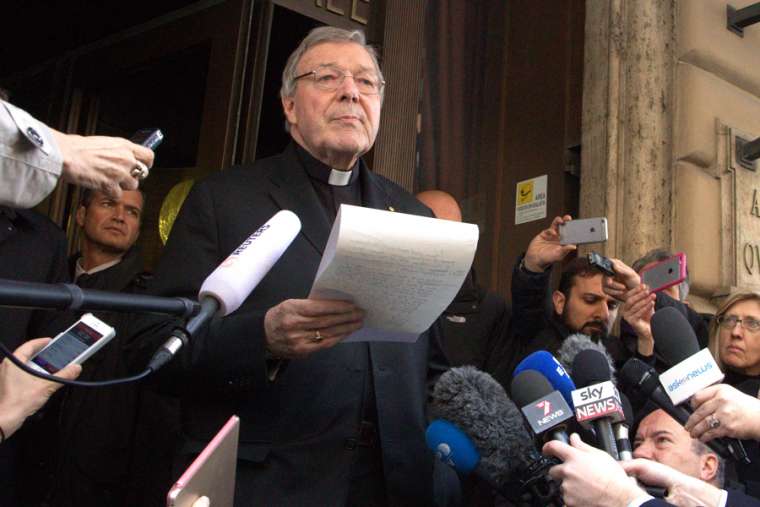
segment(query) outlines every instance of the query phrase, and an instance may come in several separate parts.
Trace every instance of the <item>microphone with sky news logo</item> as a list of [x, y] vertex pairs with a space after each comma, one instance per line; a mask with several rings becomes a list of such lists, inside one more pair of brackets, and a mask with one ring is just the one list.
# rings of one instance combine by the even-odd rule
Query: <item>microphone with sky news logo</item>
[[595, 350], [587, 349], [578, 353], [573, 362], [573, 369], [577, 385], [583, 386], [573, 391], [572, 396], [576, 420], [586, 428], [593, 427], [597, 440], [602, 449], [616, 459], [620, 459], [612, 424], [626, 421], [619, 392], [612, 382], [608, 363], [604, 355]]

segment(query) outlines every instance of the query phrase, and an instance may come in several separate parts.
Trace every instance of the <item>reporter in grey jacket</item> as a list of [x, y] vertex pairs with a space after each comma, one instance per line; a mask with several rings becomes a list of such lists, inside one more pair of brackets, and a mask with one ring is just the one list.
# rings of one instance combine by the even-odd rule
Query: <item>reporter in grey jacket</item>
[[59, 178], [67, 182], [105, 192], [116, 197], [120, 196], [121, 190], [136, 190], [138, 185], [138, 177], [145, 177], [147, 170], [153, 164], [153, 151], [122, 138], [99, 136], [81, 136], [62, 133], [48, 127], [24, 111], [0, 99], [0, 205], [22, 208], [34, 207], [53, 190]]

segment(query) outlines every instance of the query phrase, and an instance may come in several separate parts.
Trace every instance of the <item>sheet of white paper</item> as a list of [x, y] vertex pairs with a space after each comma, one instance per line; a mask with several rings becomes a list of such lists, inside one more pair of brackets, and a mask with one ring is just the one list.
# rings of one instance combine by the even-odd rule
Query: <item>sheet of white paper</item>
[[479, 234], [477, 225], [461, 223], [355, 206], [341, 205], [334, 224], [309, 297], [351, 300], [366, 311], [365, 327], [343, 341], [399, 341], [412, 342], [433, 323], [454, 298], [461, 286], [473, 262]]

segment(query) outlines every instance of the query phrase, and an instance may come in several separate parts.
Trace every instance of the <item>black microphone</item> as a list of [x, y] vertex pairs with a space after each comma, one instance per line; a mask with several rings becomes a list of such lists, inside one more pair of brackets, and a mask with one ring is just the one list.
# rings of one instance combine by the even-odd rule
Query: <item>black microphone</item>
[[543, 505], [550, 505], [556, 496], [556, 486], [546, 475], [547, 470], [557, 462], [540, 454], [535, 447], [532, 437], [526, 429], [520, 411], [508, 397], [502, 386], [489, 375], [470, 366], [451, 368], [440, 376], [434, 387], [431, 408], [433, 417], [449, 421], [468, 435], [480, 453], [479, 471], [499, 491], [508, 493], [515, 491], [515, 482], [521, 491], [528, 491]]
[[609, 364], [610, 374], [610, 380], [615, 381], [615, 370], [614, 361], [603, 344], [593, 341], [588, 335], [577, 333], [568, 336], [563, 342], [557, 352], [557, 358], [566, 370], [575, 381], [575, 375], [573, 371], [573, 363], [577, 355], [584, 350], [595, 350], [603, 354]]
[[50, 284], [0, 279], [0, 306], [15, 307], [83, 311], [139, 312], [175, 315], [184, 318], [197, 314], [200, 309], [200, 304], [187, 298], [175, 297], [164, 297], [126, 293], [112, 292], [93, 289], [83, 289], [73, 284]]
[[612, 426], [619, 455], [620, 461], [629, 461], [633, 459], [632, 451], [629, 435], [629, 430], [634, 421], [634, 415], [632, 406], [627, 396], [623, 393], [619, 393], [621, 399], [623, 411], [625, 416], [625, 420], [620, 422], [614, 423]]
[[651, 319], [651, 329], [656, 348], [662, 358], [669, 366], [673, 366], [698, 353], [700, 349], [698, 340], [692, 327], [682, 313], [674, 307], [664, 307], [654, 313]]
[[564, 422], [572, 419], [573, 415], [572, 411], [560, 392], [554, 389], [548, 379], [537, 370], [523, 370], [512, 379], [511, 386], [511, 391], [516, 403], [520, 406], [523, 414], [536, 435], [545, 435], [550, 439], [570, 443]]
[[[657, 311], [652, 317], [651, 324], [655, 345], [663, 359], [672, 367], [661, 374], [660, 379], [671, 401], [680, 403], [689, 414], [694, 413], [688, 401], [692, 395], [713, 382], [718, 382], [724, 378], [708, 349], [701, 350], [695, 332], [684, 315], [674, 307], [666, 307]], [[749, 459], [742, 443], [738, 439], [724, 438], [723, 442], [733, 458], [740, 462], [748, 463]], [[699, 383], [704, 376], [705, 382]]]
[[593, 427], [598, 442], [604, 451], [616, 459], [620, 459], [612, 424], [621, 422], [624, 418], [619, 392], [611, 382], [611, 374], [609, 364], [604, 354], [596, 350], [587, 349], [579, 352], [573, 362], [574, 379], [579, 387], [573, 394], [576, 407], [576, 418], [581, 422], [589, 421]]
[[[630, 358], [620, 371], [620, 381], [639, 395], [652, 401], [680, 424], [684, 425], [693, 411], [688, 407], [674, 405], [661, 386], [657, 372], [645, 363], [635, 358]], [[733, 458], [746, 463], [749, 461], [744, 450], [739, 441], [732, 442], [728, 439], [719, 438], [711, 440], [705, 443], [710, 448], [725, 459]], [[741, 449], [736, 449], [736, 442]], [[740, 458], [743, 451], [745, 458]]]

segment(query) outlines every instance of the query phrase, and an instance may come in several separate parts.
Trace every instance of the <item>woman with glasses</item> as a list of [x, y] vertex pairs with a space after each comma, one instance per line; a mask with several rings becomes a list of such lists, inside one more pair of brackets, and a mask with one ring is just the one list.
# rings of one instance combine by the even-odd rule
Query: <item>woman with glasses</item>
[[709, 347], [719, 365], [726, 375], [725, 383], [735, 386], [750, 386], [754, 396], [758, 395], [758, 379], [760, 379], [760, 292], [740, 292], [732, 295], [726, 300], [719, 310], [711, 326]]

